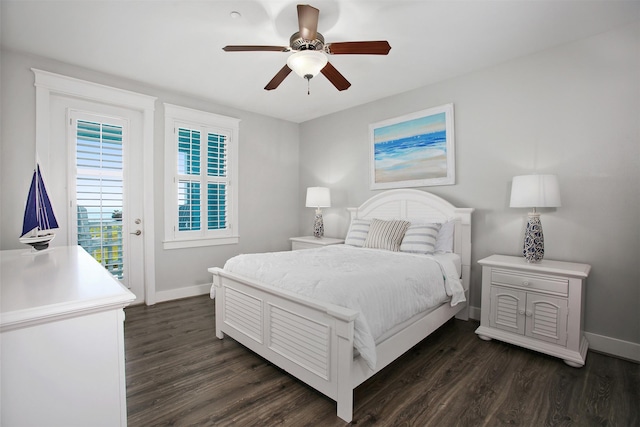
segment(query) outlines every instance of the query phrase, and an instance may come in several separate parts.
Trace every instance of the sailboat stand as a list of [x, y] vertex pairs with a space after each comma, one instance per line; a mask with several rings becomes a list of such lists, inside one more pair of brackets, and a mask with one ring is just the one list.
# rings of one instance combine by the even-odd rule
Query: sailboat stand
[[55, 233], [53, 230], [58, 228], [58, 224], [51, 205], [42, 176], [39, 165], [36, 164], [27, 199], [24, 216], [22, 235], [19, 239], [20, 242], [32, 246], [34, 250], [38, 251], [48, 248], [49, 244], [55, 237]]

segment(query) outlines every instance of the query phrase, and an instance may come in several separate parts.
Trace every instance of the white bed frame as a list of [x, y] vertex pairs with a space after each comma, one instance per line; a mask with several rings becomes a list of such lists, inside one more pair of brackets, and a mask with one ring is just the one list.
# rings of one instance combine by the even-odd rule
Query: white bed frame
[[[303, 297], [217, 268], [208, 269], [213, 275], [213, 294], [215, 294], [216, 336], [221, 339], [227, 334], [245, 346], [337, 402], [337, 416], [347, 422], [352, 421], [353, 405], [353, 389], [393, 361], [453, 317], [468, 320], [468, 306], [465, 302], [452, 307], [447, 302], [376, 346], [377, 365], [374, 371], [358, 356], [354, 357], [354, 320], [358, 315], [357, 311]], [[376, 195], [365, 202], [358, 208], [349, 208], [352, 218], [370, 219], [374, 218], [436, 221], [455, 220], [454, 251], [462, 257], [462, 282], [468, 300], [471, 252], [471, 208], [457, 208], [438, 196], [418, 190], [391, 190]]]

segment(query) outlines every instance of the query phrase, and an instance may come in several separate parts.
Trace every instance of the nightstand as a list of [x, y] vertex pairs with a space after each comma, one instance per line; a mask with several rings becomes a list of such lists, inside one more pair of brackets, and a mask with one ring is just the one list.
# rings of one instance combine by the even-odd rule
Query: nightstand
[[344, 243], [345, 239], [331, 238], [326, 237], [318, 238], [311, 236], [305, 236], [303, 237], [296, 237], [290, 238], [292, 249], [293, 250], [308, 249], [320, 247], [329, 245], [340, 244]]
[[477, 262], [482, 266], [482, 291], [481, 326], [475, 331], [481, 339], [487, 340], [496, 339], [561, 358], [569, 366], [580, 367], [584, 365], [589, 342], [584, 337], [582, 326], [584, 299], [584, 287], [591, 265], [548, 260], [537, 263], [529, 263], [522, 257], [493, 255]]

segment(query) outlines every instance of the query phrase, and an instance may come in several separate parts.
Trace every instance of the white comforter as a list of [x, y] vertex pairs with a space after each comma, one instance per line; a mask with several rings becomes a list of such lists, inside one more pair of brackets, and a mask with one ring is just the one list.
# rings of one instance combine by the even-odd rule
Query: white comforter
[[309, 297], [356, 310], [359, 314], [355, 321], [354, 345], [371, 369], [375, 369], [376, 362], [375, 341], [387, 331], [417, 314], [451, 299], [451, 306], [465, 300], [464, 290], [457, 276], [453, 263], [449, 259], [371, 249], [357, 248], [346, 245], [334, 245], [320, 248], [296, 251], [241, 255], [231, 258], [224, 266], [225, 270]]

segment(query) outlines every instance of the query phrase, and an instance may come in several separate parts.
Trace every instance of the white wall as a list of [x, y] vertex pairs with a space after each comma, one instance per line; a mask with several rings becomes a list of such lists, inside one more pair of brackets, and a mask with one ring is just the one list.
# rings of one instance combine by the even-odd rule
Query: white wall
[[[302, 207], [307, 186], [328, 185], [332, 190], [333, 207], [324, 211], [327, 236], [345, 236], [348, 225], [345, 207], [358, 205], [375, 193], [368, 189], [368, 124], [450, 102], [455, 103], [457, 185], [425, 188], [461, 207], [475, 207], [471, 306], [480, 307], [480, 270], [474, 262], [493, 253], [519, 254], [526, 210], [507, 208], [512, 176], [536, 171], [558, 174], [563, 198], [562, 208], [542, 210], [547, 258], [590, 263], [593, 268], [586, 287], [585, 328], [592, 335], [640, 344], [640, 194], [640, 22], [626, 27], [503, 64], [298, 125], [226, 107], [111, 76], [42, 58], [2, 51], [0, 65], [1, 110], [0, 131], [0, 249], [20, 248], [18, 237], [31, 170], [34, 153], [35, 94], [32, 67], [158, 97], [155, 124], [156, 288], [168, 296], [182, 296], [181, 291], [210, 281], [206, 267], [219, 266], [236, 253], [289, 249], [289, 236], [310, 234], [314, 210]], [[162, 247], [163, 101], [240, 118], [240, 245], [164, 251]]]
[[[1, 137], [0, 250], [25, 248], [18, 241], [27, 194], [32, 172], [35, 146], [35, 91], [32, 67], [90, 81], [157, 97], [154, 124], [154, 161], [155, 249], [156, 290], [161, 294], [159, 300], [188, 295], [193, 292], [201, 292], [211, 280], [207, 267], [222, 266], [227, 259], [239, 253], [290, 249], [289, 238], [297, 234], [299, 228], [297, 210], [303, 202], [299, 197], [298, 176], [298, 154], [299, 128], [296, 124], [218, 105], [213, 102], [184, 96], [138, 82], [122, 79], [48, 59], [2, 50], [0, 63], [1, 111]], [[241, 119], [239, 147], [239, 218], [240, 244], [192, 249], [164, 250], [162, 246], [164, 219], [163, 179], [164, 167], [164, 102], [198, 109]], [[66, 219], [59, 219], [60, 224], [66, 224]]]
[[[473, 232], [471, 306], [480, 308], [481, 270], [475, 261], [494, 253], [520, 255], [526, 210], [508, 208], [512, 176], [534, 172], [558, 174], [563, 206], [556, 209], [542, 209], [546, 258], [587, 263], [593, 266], [588, 280], [584, 323], [586, 331], [640, 345], [640, 123], [640, 21], [620, 29], [558, 47], [403, 94], [301, 124], [300, 168], [300, 191], [311, 185], [328, 185], [332, 191], [333, 207], [325, 211], [325, 228], [327, 236], [345, 236], [349, 219], [343, 207], [358, 205], [374, 194], [368, 185], [369, 123], [453, 102], [455, 110], [456, 164], [456, 185], [424, 188], [462, 207], [474, 207]], [[300, 209], [300, 233], [309, 231], [313, 213], [309, 210]]]

